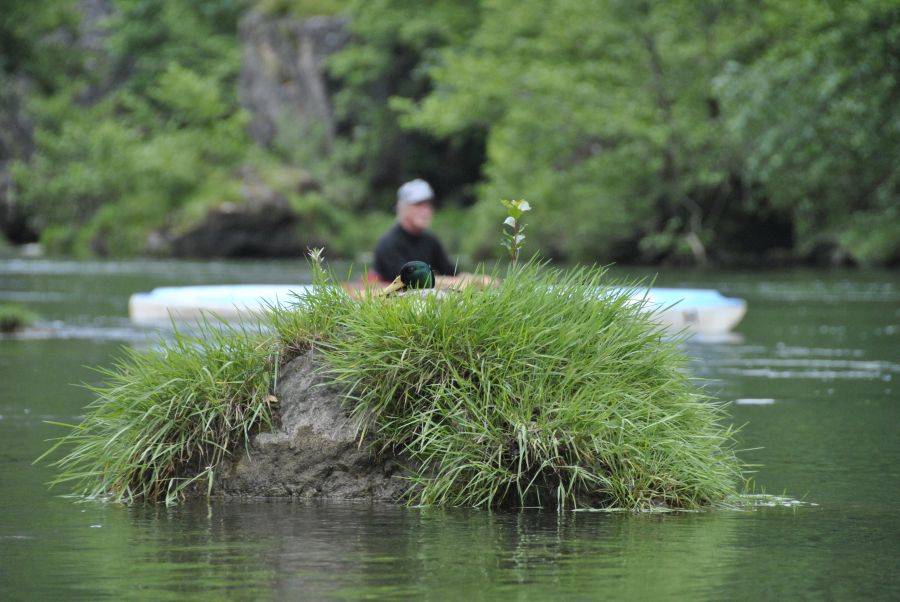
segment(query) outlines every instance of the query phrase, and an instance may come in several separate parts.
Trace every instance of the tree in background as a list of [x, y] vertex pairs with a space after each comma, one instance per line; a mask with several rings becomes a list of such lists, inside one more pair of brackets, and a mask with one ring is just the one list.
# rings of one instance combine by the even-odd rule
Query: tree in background
[[764, 50], [752, 60], [735, 60], [727, 65], [717, 83], [723, 99], [731, 141], [745, 154], [744, 177], [759, 182], [774, 205], [790, 213], [801, 254], [829, 253], [838, 258], [845, 254], [861, 264], [900, 263], [900, 74], [900, 7], [894, 2], [882, 0], [842, 3], [808, 0], [769, 6], [767, 13]]
[[71, 49], [71, 42], [78, 34], [79, 18], [75, 10], [75, 0], [61, 0], [50, 3], [38, 3], [21, 0], [5, 0], [0, 15], [0, 70], [6, 74], [27, 73], [31, 82], [44, 92], [51, 92], [60, 88], [71, 75], [80, 73], [82, 69], [82, 57]]
[[[176, 230], [216, 204], [241, 201], [239, 165], [307, 168], [323, 187], [291, 205], [329, 217], [328, 241], [350, 255], [365, 244], [353, 212], [377, 214], [391, 208], [397, 184], [416, 175], [432, 180], [444, 202], [455, 207], [461, 246], [479, 258], [500, 256], [494, 225], [502, 218], [497, 198], [522, 197], [537, 201], [530, 238], [551, 258], [585, 261], [713, 262], [846, 261], [874, 265], [900, 262], [897, 173], [900, 10], [888, 0], [847, 3], [818, 0], [760, 4], [754, 0], [674, 0], [667, 2], [612, 0], [441, 0], [425, 3], [408, 0], [108, 0], [113, 13], [88, 28], [101, 43], [59, 45], [60, 32], [73, 31], [65, 3], [29, 11], [30, 1], [10, 0], [0, 27], [4, 73], [25, 73], [39, 83], [30, 103], [37, 127], [34, 155], [13, 170], [21, 199], [50, 248], [114, 254], [143, 253], [151, 228]], [[253, 9], [300, 18], [320, 12], [346, 12], [354, 41], [329, 61], [338, 126], [330, 155], [300, 135], [273, 151], [252, 146], [234, 85], [241, 58], [236, 24], [243, 11]]]
[[239, 184], [230, 173], [247, 151], [246, 121], [233, 90], [239, 66], [239, 53], [234, 34], [243, 2], [218, 0], [185, 3], [175, 0], [118, 0], [98, 26], [103, 39], [87, 64], [85, 57], [64, 85], [32, 99], [31, 107], [38, 123], [35, 154], [30, 161], [17, 164], [14, 171], [21, 198], [51, 251], [128, 254], [144, 252], [148, 227], [175, 220], [194, 206], [233, 200], [239, 197]]
[[453, 203], [470, 203], [473, 198], [466, 186], [477, 180], [484, 157], [483, 151], [484, 131], [479, 129], [459, 129], [450, 136], [431, 136], [427, 132], [401, 128], [399, 112], [391, 102], [416, 102], [432, 90], [432, 67], [441, 59], [441, 50], [466, 45], [469, 36], [478, 23], [481, 0], [439, 0], [425, 3], [406, 0], [353, 0], [346, 6], [355, 43], [331, 59], [330, 72], [341, 84], [335, 99], [336, 113], [342, 124], [335, 155], [345, 172], [362, 182], [363, 195], [357, 205], [367, 210], [392, 208], [399, 183], [417, 177], [425, 177], [437, 188], [440, 203], [450, 196]]
[[65, 85], [69, 77], [84, 74], [82, 53], [73, 51], [72, 42], [78, 35], [79, 20], [74, 8], [74, 0], [63, 0], [53, 3], [5, 2], [0, 13], [0, 246], [5, 236], [15, 243], [34, 242], [37, 233], [27, 224], [27, 217], [16, 196], [10, 173], [12, 162], [19, 160], [28, 160], [34, 148], [33, 120], [27, 106], [30, 96], [53, 94]]
[[[534, 234], [553, 256], [571, 259], [646, 259], [729, 260], [729, 253], [772, 259], [791, 251], [808, 256], [824, 236], [858, 261], [890, 262], [898, 247], [896, 227], [897, 71], [897, 9], [878, 1], [842, 5], [819, 0], [761, 6], [753, 2], [630, 2], [603, 0], [554, 2], [493, 0], [483, 2], [479, 26], [466, 42], [445, 48], [430, 68], [435, 88], [423, 101], [395, 100], [394, 105], [407, 110], [406, 124], [446, 138], [473, 127], [488, 131], [485, 178], [479, 189], [478, 223], [469, 248], [480, 255], [494, 254], [491, 226], [497, 219], [495, 198], [511, 195], [539, 199]], [[857, 235], [875, 222], [882, 225], [876, 242]]]
[[607, 0], [553, 2], [497, 0], [485, 3], [479, 28], [466, 46], [448, 49], [432, 73], [436, 81], [435, 91], [418, 104], [408, 103], [408, 124], [447, 137], [464, 128], [481, 127], [488, 130], [486, 177], [480, 189], [482, 225], [471, 249], [480, 254], [492, 252], [490, 226], [497, 218], [491, 199], [513, 194], [539, 199], [534, 234], [553, 256], [570, 259], [651, 258], [680, 255], [703, 263], [716, 239], [716, 222], [726, 215], [736, 158], [721, 136], [721, 115], [711, 82], [742, 37], [732, 31], [744, 16], [729, 3], [711, 2], [636, 3]]

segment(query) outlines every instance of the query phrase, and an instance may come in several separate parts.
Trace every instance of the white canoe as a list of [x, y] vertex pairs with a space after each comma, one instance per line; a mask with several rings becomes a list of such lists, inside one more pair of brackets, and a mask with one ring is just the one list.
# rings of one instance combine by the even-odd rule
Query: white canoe
[[298, 296], [303, 296], [312, 285], [274, 285], [208, 285], [156, 288], [151, 291], [132, 294], [129, 299], [129, 315], [132, 322], [139, 324], [157, 324], [173, 320], [180, 321], [190, 321], [211, 314], [223, 319], [236, 319], [248, 314], [261, 313], [269, 305], [296, 303]]
[[655, 311], [654, 320], [669, 330], [675, 332], [684, 330], [692, 333], [706, 335], [715, 335], [730, 332], [743, 318], [748, 310], [745, 299], [725, 297], [717, 291], [710, 289], [652, 288], [632, 296], [636, 299], [643, 299], [646, 294], [647, 308]]
[[[294, 303], [304, 295], [311, 285], [207, 285], [203, 286], [163, 287], [147, 292], [132, 294], [129, 300], [129, 314], [133, 323], [151, 325], [175, 321], [189, 321], [211, 313], [223, 319], [235, 319], [244, 315], [260, 313], [269, 305]], [[656, 311], [655, 320], [672, 332], [684, 330], [703, 335], [725, 333], [733, 329], [745, 315], [747, 307], [743, 299], [723, 297], [718, 291], [707, 289], [652, 288], [634, 291], [635, 301], [647, 299], [647, 307]]]

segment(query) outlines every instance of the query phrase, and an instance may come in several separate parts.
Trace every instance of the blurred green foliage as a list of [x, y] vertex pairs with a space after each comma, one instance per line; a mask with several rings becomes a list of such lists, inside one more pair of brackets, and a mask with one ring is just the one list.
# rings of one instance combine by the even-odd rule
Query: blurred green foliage
[[256, 10], [266, 15], [287, 16], [301, 18], [313, 16], [333, 16], [346, 10], [347, 0], [255, 0], [251, 6]]
[[[285, 173], [284, 166], [305, 171], [318, 184], [308, 192], [284, 189], [293, 207], [315, 217], [315, 232], [333, 253], [353, 255], [369, 247], [372, 225], [385, 222], [398, 183], [416, 176], [429, 179], [463, 231], [452, 233], [453, 249], [478, 257], [500, 256], [496, 224], [504, 219], [499, 198], [526, 198], [534, 202], [529, 241], [551, 258], [588, 261], [711, 262], [850, 261], [867, 266], [900, 263], [897, 150], [900, 146], [900, 9], [892, 0], [760, 2], [753, 0], [674, 0], [666, 2], [611, 0], [435, 0], [428, 3], [394, 0], [115, 0], [103, 53], [73, 50], [79, 30], [75, 1], [44, 3], [10, 0], [0, 23], [1, 69], [36, 81], [30, 104], [37, 125], [35, 154], [14, 168], [19, 197], [48, 245], [61, 252], [124, 254], [143, 252], [151, 229], [171, 229], [200, 218], [211, 204], [241, 201], [239, 168], [250, 163], [261, 175]], [[322, 155], [315, 133], [282, 123], [272, 149], [255, 148], [246, 133], [247, 118], [238, 101], [236, 81], [241, 61], [236, 22], [247, 9], [287, 18], [344, 13], [349, 17], [353, 43], [327, 61], [338, 132], [330, 154]]]
[[[484, 3], [478, 28], [465, 42], [443, 50], [430, 71], [434, 89], [422, 100], [395, 99], [394, 106], [406, 110], [405, 124], [445, 137], [475, 127], [487, 130], [487, 155], [469, 250], [480, 255], [497, 253], [493, 224], [503, 217], [495, 199], [518, 194], [537, 201], [532, 233], [549, 255], [571, 259], [636, 258], [702, 261], [727, 259], [739, 236], [760, 238], [767, 253], [781, 244], [808, 255], [823, 243], [840, 249], [861, 263], [896, 261], [900, 238], [884, 235], [885, 245], [863, 247], [852, 237], [861, 213], [889, 218], [898, 203], [896, 156], [900, 126], [897, 111], [898, 8], [890, 2], [830, 3], [817, 0], [762, 6], [752, 2], [678, 1], [664, 3], [581, 0], [547, 3], [536, 0], [494, 0]], [[896, 220], [883, 219], [884, 228], [896, 230]], [[738, 251], [752, 249], [755, 243], [737, 244]]]
[[483, 133], [460, 130], [449, 136], [433, 136], [402, 127], [394, 102], [412, 102], [428, 94], [432, 86], [431, 70], [440, 59], [441, 51], [465, 44], [469, 34], [478, 24], [481, 0], [434, 0], [424, 3], [401, 0], [351, 0], [346, 4], [355, 43], [329, 59], [329, 73], [341, 83], [333, 102], [341, 131], [334, 150], [335, 163], [345, 173], [353, 174], [362, 189], [350, 199], [366, 210], [392, 208], [396, 200], [396, 188], [403, 182], [425, 174], [437, 190], [444, 193], [438, 201], [469, 205], [474, 199], [467, 186], [477, 175], [483, 160]]
[[196, 196], [213, 196], [215, 202], [236, 200], [226, 184], [215, 195], [208, 195], [209, 182], [228, 183], [230, 173], [251, 149], [246, 130], [247, 117], [238, 104], [234, 86], [239, 67], [239, 51], [233, 35], [243, 2], [211, 1], [185, 3], [172, 0], [118, 0], [117, 13], [107, 18], [110, 35], [106, 41], [108, 56], [89, 76], [76, 73], [67, 83], [61, 79], [51, 93], [34, 97], [30, 105], [39, 125], [35, 133], [36, 151], [29, 161], [12, 166], [21, 201], [26, 205], [49, 251], [59, 253], [124, 255], [144, 252], [149, 230], [177, 223]]
[[76, 0], [58, 0], [54, 2], [9, 1], [4, 1], [0, 13], [0, 71], [8, 73], [27, 73], [31, 81], [35, 82], [42, 92], [52, 91], [63, 83], [69, 74], [83, 72], [81, 57], [71, 52], [70, 42], [76, 35], [79, 18], [76, 8]]
[[773, 205], [791, 213], [801, 251], [824, 245], [838, 247], [861, 263], [900, 262], [900, 154], [900, 4], [884, 0], [868, 0], [850, 3], [830, 3], [805, 0], [792, 6], [792, 11], [771, 10], [766, 34], [775, 39], [750, 63], [728, 63], [716, 83], [728, 116], [728, 129], [746, 157], [741, 169], [751, 178], [763, 185]]

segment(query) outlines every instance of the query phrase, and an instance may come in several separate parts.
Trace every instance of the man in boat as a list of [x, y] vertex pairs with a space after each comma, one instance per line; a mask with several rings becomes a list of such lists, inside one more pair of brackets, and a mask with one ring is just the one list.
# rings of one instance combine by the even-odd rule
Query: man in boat
[[392, 281], [399, 275], [401, 267], [409, 261], [421, 261], [429, 264], [436, 275], [435, 287], [440, 288], [464, 286], [475, 283], [488, 284], [490, 280], [488, 276], [476, 276], [466, 273], [457, 273], [456, 267], [449, 259], [443, 246], [435, 235], [429, 231], [434, 211], [434, 191], [426, 181], [421, 179], [415, 179], [404, 184], [398, 189], [396, 209], [397, 220], [393, 226], [381, 236], [376, 245], [374, 256], [374, 270], [378, 280], [387, 283]]

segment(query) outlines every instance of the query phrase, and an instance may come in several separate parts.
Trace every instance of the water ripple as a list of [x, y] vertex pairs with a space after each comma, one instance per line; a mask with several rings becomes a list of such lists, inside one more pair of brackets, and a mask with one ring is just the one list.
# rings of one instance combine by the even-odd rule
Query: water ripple
[[714, 363], [723, 366], [762, 366], [780, 368], [803, 368], [826, 369], [879, 372], [900, 372], [900, 365], [886, 361], [841, 360], [823, 359], [804, 359], [746, 358], [748, 359], [720, 360]]
[[[859, 357], [862, 353], [845, 349], [797, 348], [779, 348], [781, 357], [750, 358], [744, 357], [728, 357], [713, 359], [707, 359], [700, 371], [707, 374], [731, 375], [769, 379], [856, 380], [879, 380], [890, 383], [894, 374], [900, 374], [900, 364], [888, 361], [847, 359], [835, 359], [843, 357]], [[804, 351], [817, 357], [799, 357]]]
[[89, 261], [50, 259], [31, 259], [15, 258], [0, 260], [0, 274], [13, 275], [43, 276], [64, 275], [90, 276], [95, 275], [131, 275], [172, 277], [182, 275], [192, 280], [226, 276], [233, 279], [236, 274], [250, 273], [264, 276], [268, 274], [283, 274], [286, 270], [295, 274], [298, 268], [289, 261], [280, 262], [276, 260], [262, 261], [214, 261], [166, 260]]
[[6, 334], [0, 334], [0, 340], [6, 339], [25, 340], [81, 340], [137, 342], [146, 340], [156, 332], [154, 331], [126, 324], [117, 325], [103, 324], [76, 324], [59, 321], [38, 323], [34, 326], [17, 332]]
[[896, 303], [900, 302], [900, 291], [890, 282], [807, 282], [800, 286], [794, 283], [760, 282], [749, 287], [735, 286], [728, 287], [729, 294], [752, 297], [775, 301], [794, 302], [834, 303], [843, 302], [875, 302]]
[[775, 353], [781, 357], [802, 357], [807, 356], [830, 357], [864, 357], [865, 353], [862, 349], [821, 348], [816, 348], [797, 346], [790, 346], [780, 343], [776, 346]]
[[0, 300], [6, 301], [23, 302], [48, 302], [52, 301], [56, 302], [66, 300], [70, 298], [71, 294], [67, 293], [40, 291], [0, 291]]

